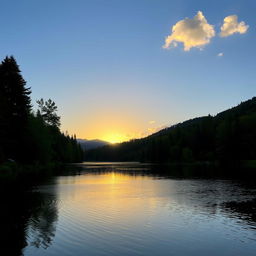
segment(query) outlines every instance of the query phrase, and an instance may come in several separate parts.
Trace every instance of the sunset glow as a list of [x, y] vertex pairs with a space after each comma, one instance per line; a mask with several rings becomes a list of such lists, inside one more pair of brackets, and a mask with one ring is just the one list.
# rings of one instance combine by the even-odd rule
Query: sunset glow
[[126, 141], [130, 140], [128, 139], [131, 139], [126, 136], [120, 134], [116, 134], [114, 133], [112, 134], [107, 135], [101, 139], [103, 139], [103, 140], [111, 143], [112, 144], [118, 143]]
[[[17, 24], [2, 27], [2, 34], [7, 36], [1, 46], [1, 54], [2, 58], [8, 54], [14, 54], [21, 67], [23, 76], [28, 82], [28, 87], [32, 87], [32, 102], [36, 112], [36, 100], [41, 98], [54, 100], [58, 107], [58, 113], [61, 117], [61, 130], [82, 139], [99, 139], [114, 143], [147, 136], [159, 127], [172, 125], [197, 116], [214, 115], [223, 109], [227, 109], [251, 97], [255, 90], [254, 81], [255, 30], [255, 20], [253, 12], [255, 5], [253, 1], [225, 4], [221, 1], [194, 1], [186, 5], [184, 1], [168, 1], [110, 1], [112, 4], [100, 4], [96, 1], [81, 1], [76, 5], [68, 1], [61, 12], [58, 2], [53, 1], [45, 19], [46, 6], [42, 8], [32, 1], [28, 1], [13, 11], [23, 28], [27, 28], [22, 37], [12, 29]], [[4, 25], [8, 17], [8, 12], [4, 12], [1, 18]], [[31, 26], [30, 20], [35, 20], [41, 30]], [[24, 19], [20, 15], [27, 11], [29, 19]], [[20, 42], [19, 47], [13, 48], [13, 42]], [[225, 96], [232, 92], [232, 97]]]

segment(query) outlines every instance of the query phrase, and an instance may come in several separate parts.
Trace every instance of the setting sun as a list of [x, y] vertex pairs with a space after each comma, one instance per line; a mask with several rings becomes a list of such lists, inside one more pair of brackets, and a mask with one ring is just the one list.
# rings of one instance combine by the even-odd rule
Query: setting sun
[[111, 143], [112, 144], [124, 142], [124, 141], [128, 141], [129, 139], [128, 137], [120, 134], [112, 133], [114, 134], [109, 134], [103, 137], [103, 140]]

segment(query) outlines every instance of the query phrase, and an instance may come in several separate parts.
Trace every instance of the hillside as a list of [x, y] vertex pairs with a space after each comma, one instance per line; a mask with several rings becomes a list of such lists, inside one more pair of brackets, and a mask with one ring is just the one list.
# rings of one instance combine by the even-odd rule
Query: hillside
[[197, 161], [204, 162], [217, 162], [221, 164], [226, 164], [239, 165], [246, 160], [256, 160], [256, 97], [247, 101], [243, 102], [237, 106], [222, 112], [214, 116], [205, 116], [189, 120], [183, 122], [162, 130], [143, 139], [138, 139], [115, 145], [110, 145], [95, 149], [86, 151], [86, 160], [103, 161], [131, 161], [177, 163], [178, 162], [193, 162]]

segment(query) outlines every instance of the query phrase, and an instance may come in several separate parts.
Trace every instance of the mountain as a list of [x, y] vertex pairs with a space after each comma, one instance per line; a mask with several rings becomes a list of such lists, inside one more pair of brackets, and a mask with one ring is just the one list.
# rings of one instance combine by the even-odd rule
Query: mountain
[[103, 161], [130, 161], [153, 162], [169, 163], [200, 162], [213, 162], [222, 165], [227, 163], [232, 165], [239, 165], [252, 159], [256, 164], [256, 97], [244, 102], [237, 106], [222, 112], [214, 116], [209, 115], [196, 118], [183, 122], [162, 130], [145, 138], [133, 140], [115, 145], [116, 146], [109, 145], [99, 148], [90, 150], [85, 154], [86, 160]]
[[81, 146], [83, 150], [88, 150], [97, 148], [107, 145], [109, 145], [109, 142], [104, 141], [95, 139], [95, 140], [78, 139], [77, 140], [78, 142]]

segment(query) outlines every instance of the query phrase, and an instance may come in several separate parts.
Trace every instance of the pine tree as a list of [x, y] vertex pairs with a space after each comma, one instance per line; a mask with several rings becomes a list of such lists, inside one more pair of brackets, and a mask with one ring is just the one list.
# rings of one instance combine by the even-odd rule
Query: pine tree
[[13, 56], [9, 57], [7, 56], [2, 62], [0, 66], [0, 100], [1, 104], [0, 109], [0, 124], [1, 122], [0, 131], [0, 137], [2, 148], [3, 153], [6, 158], [22, 159], [23, 157], [21, 152], [25, 152], [23, 146], [25, 142], [25, 136], [29, 113], [31, 108], [31, 101], [29, 96], [31, 92], [30, 88], [26, 88], [26, 82], [23, 78], [20, 70]]
[[42, 98], [39, 100], [37, 100], [37, 103], [39, 108], [37, 114], [41, 116], [47, 125], [58, 128], [60, 127], [60, 118], [57, 114], [57, 107], [55, 103], [55, 102], [50, 99], [49, 99], [46, 101], [45, 102]]

